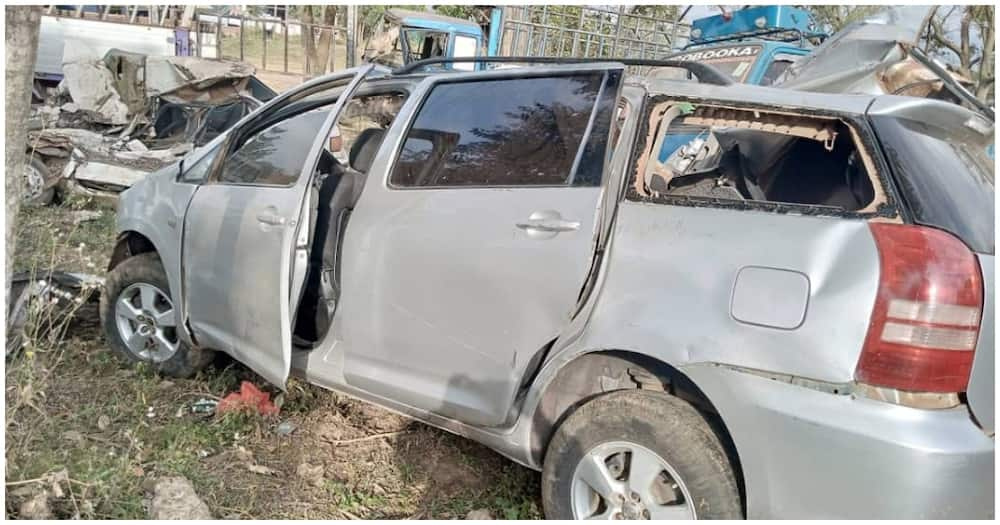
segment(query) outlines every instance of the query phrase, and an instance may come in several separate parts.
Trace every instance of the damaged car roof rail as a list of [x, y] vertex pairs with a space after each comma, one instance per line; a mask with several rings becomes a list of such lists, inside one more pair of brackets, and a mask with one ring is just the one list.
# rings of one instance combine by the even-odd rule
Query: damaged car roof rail
[[503, 57], [435, 57], [413, 62], [391, 71], [394, 76], [403, 75], [418, 72], [429, 66], [440, 64], [463, 63], [504, 63], [527, 64], [582, 64], [602, 62], [612, 62], [630, 66], [669, 67], [684, 69], [690, 72], [702, 83], [717, 85], [730, 85], [734, 83], [727, 75], [713, 66], [706, 64], [687, 61], [597, 57], [593, 58], [577, 58], [542, 56], [505, 56]]

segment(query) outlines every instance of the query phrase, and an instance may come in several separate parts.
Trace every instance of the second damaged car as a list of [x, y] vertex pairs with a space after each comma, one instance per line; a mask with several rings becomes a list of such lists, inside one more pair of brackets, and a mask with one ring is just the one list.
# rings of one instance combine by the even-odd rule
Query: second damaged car
[[282, 94], [176, 165], [145, 178], [121, 195], [115, 248], [100, 311], [110, 348], [133, 362], [147, 361], [167, 375], [190, 376], [205, 365], [214, 351], [226, 352], [282, 388], [290, 373], [475, 440], [541, 472], [544, 509], [549, 518], [984, 518], [994, 515], [993, 171], [983, 152], [994, 124], [952, 103], [885, 95], [833, 95], [734, 85], [701, 65], [654, 63], [693, 70], [700, 82], [631, 75], [619, 62], [509, 65], [500, 69], [427, 71], [420, 62], [394, 71], [371, 65], [314, 80]]

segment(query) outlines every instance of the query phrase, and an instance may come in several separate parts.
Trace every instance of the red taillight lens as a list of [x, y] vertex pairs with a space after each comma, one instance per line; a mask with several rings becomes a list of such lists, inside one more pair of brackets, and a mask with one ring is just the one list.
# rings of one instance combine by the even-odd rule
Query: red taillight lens
[[966, 391], [980, 325], [983, 288], [979, 265], [975, 255], [960, 241], [946, 232], [921, 226], [878, 223], [870, 223], [880, 257], [880, 284], [866, 340], [855, 374], [859, 382], [909, 391], [954, 393]]

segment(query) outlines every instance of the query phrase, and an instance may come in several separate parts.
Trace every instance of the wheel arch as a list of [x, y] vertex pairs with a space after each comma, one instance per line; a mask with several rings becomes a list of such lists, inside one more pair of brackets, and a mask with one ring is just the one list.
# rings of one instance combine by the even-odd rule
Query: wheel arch
[[575, 355], [553, 372], [547, 375], [548, 379], [536, 378], [546, 382], [538, 387], [541, 391], [530, 420], [529, 451], [538, 465], [543, 464], [545, 451], [557, 428], [576, 409], [595, 397], [615, 390], [630, 389], [659, 390], [689, 402], [703, 415], [721, 440], [736, 474], [744, 515], [746, 511], [745, 481], [741, 461], [730, 432], [718, 411], [704, 392], [682, 371], [661, 359], [636, 351], [616, 349], [599, 349]]
[[128, 230], [120, 233], [117, 237], [112, 253], [107, 270], [111, 271], [129, 257], [143, 253], [153, 252], [159, 255], [159, 252], [154, 244], [148, 237], [137, 231], [132, 230]]

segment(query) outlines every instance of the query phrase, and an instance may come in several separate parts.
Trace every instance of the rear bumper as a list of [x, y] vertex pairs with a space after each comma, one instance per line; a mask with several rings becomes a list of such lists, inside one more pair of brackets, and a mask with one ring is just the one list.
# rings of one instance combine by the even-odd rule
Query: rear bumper
[[846, 518], [850, 519], [989, 518], [994, 517], [994, 441], [973, 423], [966, 407], [944, 410], [919, 410], [846, 395], [830, 394], [716, 366], [698, 365], [684, 368], [684, 372], [702, 389], [718, 410], [736, 445], [746, 482], [747, 512], [749, 518]]

